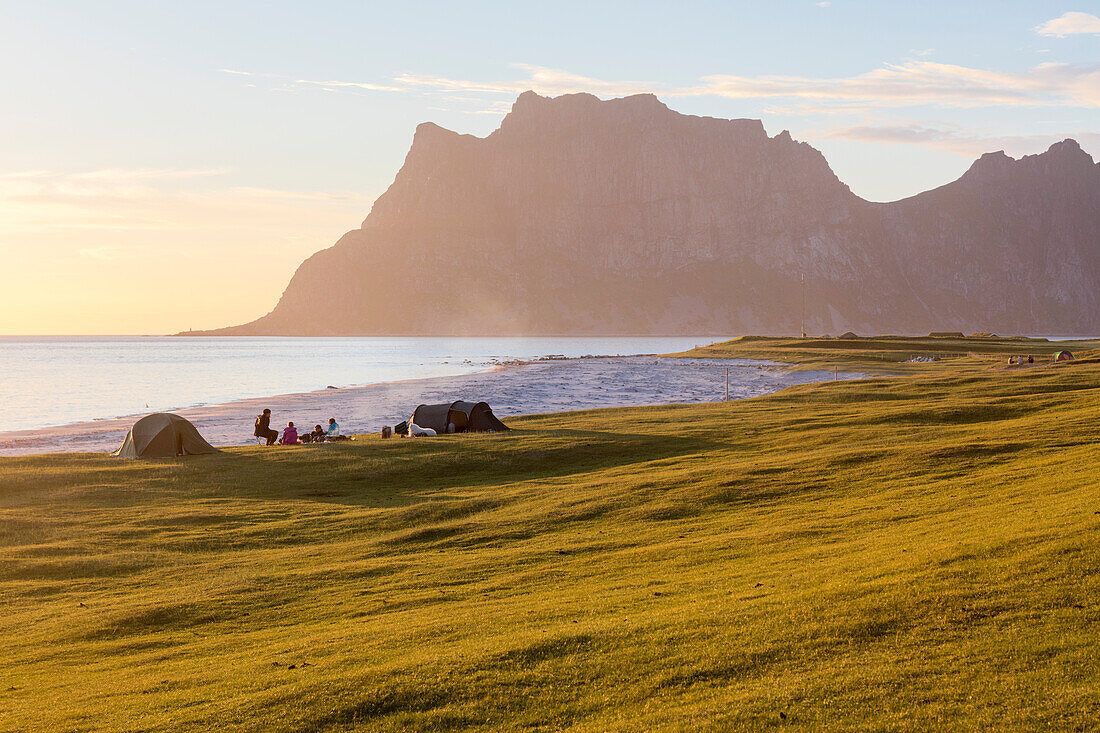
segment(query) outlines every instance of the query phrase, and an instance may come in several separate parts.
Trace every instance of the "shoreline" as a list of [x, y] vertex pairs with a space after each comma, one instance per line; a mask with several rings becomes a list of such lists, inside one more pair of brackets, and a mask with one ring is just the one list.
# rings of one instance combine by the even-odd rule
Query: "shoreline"
[[247, 405], [274, 404], [303, 401], [313, 397], [366, 390], [373, 388], [459, 378], [464, 376], [490, 373], [507, 368], [520, 366], [533, 362], [518, 362], [510, 364], [495, 364], [479, 370], [452, 375], [441, 375], [394, 380], [336, 387], [328, 387], [302, 392], [292, 392], [259, 397], [245, 397], [218, 403], [198, 403], [182, 407], [174, 407], [135, 413], [12, 431], [0, 431], [0, 455], [35, 455], [24, 453], [8, 453], [12, 443], [61, 436], [98, 432], [109, 426], [114, 429], [114, 423], [125, 423], [124, 434], [132, 423], [150, 414], [161, 412], [178, 414], [194, 422], [208, 416], [199, 414], [209, 411], [219, 413]]
[[[732, 369], [730, 399], [742, 399], [771, 393], [792, 385], [833, 379], [833, 372], [796, 370], [794, 366], [767, 360], [689, 359], [644, 355], [553, 358], [495, 364], [483, 370], [456, 375], [421, 377], [340, 388], [239, 399], [221, 403], [188, 407], [170, 411], [191, 421], [211, 444], [221, 447], [251, 444], [254, 416], [267, 407], [274, 412], [273, 426], [281, 428], [291, 419], [303, 429], [335, 417], [346, 434], [377, 432], [384, 424], [394, 425], [407, 418], [418, 405], [466, 399], [487, 401], [502, 420], [517, 415], [601, 408], [720, 401], [724, 396], [724, 368]], [[140, 413], [17, 431], [0, 432], [0, 456], [84, 452], [104, 452], [116, 449], [135, 420], [149, 413]], [[862, 378], [863, 373], [842, 372], [842, 379]]]
[[247, 399], [306, 393], [331, 388], [353, 388], [400, 379], [459, 376], [486, 370], [496, 365], [557, 355], [567, 357], [619, 354], [633, 355], [676, 351], [711, 342], [712, 338], [689, 335], [671, 339], [489, 339], [281, 338], [173, 339], [161, 337], [0, 338], [0, 353], [9, 369], [20, 378], [0, 383], [0, 432], [7, 434], [163, 411], [185, 410]]

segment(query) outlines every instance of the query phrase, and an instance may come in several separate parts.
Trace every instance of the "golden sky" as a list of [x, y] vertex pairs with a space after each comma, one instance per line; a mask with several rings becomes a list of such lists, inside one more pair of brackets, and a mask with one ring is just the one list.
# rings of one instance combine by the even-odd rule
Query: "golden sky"
[[0, 268], [0, 334], [155, 334], [236, 324], [258, 317], [272, 308], [298, 264], [309, 255], [334, 243], [344, 231], [357, 227], [370, 208], [371, 198], [356, 194], [311, 193], [216, 185], [227, 172], [217, 169], [106, 169], [73, 174], [40, 171], [0, 174], [0, 247], [6, 267]]

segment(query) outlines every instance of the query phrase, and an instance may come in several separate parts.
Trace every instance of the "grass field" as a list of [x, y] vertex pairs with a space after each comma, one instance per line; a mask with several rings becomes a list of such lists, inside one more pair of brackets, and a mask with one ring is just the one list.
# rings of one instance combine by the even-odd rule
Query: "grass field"
[[505, 728], [606, 730], [766, 728], [1088, 730], [1100, 725], [1100, 364], [1081, 363], [1019, 370], [980, 368], [798, 387], [771, 396], [733, 403], [585, 412], [515, 419], [512, 434], [383, 441], [372, 437], [344, 445], [235, 449], [217, 456], [133, 463], [91, 454], [0, 459], [0, 632], [0, 728], [7, 730], [296, 730]]
[[[794, 365], [798, 369], [844, 370], [866, 372], [874, 374], [908, 374], [941, 371], [945, 365], [955, 370], [1006, 364], [1009, 356], [1033, 356], [1038, 361], [1046, 361], [1051, 354], [1064, 350], [1086, 359], [1100, 358], [1100, 341], [1090, 340], [1057, 341], [1040, 338], [1008, 337], [981, 337], [947, 338], [884, 336], [844, 338], [840, 337], [791, 338], [787, 337], [743, 336], [736, 339], [696, 348], [673, 356], [708, 358], [712, 357], [774, 360]], [[934, 362], [910, 361], [913, 357], [934, 358]]]

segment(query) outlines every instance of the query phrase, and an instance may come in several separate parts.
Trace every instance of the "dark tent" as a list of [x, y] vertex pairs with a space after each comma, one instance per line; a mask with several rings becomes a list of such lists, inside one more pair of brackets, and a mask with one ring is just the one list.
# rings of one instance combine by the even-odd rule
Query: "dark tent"
[[1066, 350], [1063, 350], [1051, 355], [1051, 362], [1070, 361], [1074, 359], [1074, 357], [1072, 353]]
[[138, 420], [129, 431], [121, 447], [111, 455], [126, 458], [155, 458], [217, 453], [221, 452], [209, 444], [199, 433], [193, 424], [178, 415], [167, 413], [155, 413]]
[[448, 423], [452, 423], [456, 433], [470, 432], [504, 431], [509, 430], [493, 413], [489, 405], [484, 402], [476, 402], [457, 401], [449, 404], [419, 405], [414, 412], [411, 421], [421, 427], [430, 428], [441, 434], [446, 433]]

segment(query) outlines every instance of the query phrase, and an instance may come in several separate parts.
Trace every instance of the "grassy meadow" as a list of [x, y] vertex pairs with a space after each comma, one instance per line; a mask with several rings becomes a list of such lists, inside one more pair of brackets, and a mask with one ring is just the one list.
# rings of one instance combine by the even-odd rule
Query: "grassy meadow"
[[343, 445], [232, 449], [221, 455], [137, 463], [87, 453], [0, 459], [0, 729], [71, 731], [520, 729], [634, 730], [762, 728], [1086, 730], [1100, 728], [1100, 364], [1086, 362], [1010, 370], [992, 357], [930, 364], [911, 376], [809, 385], [741, 402], [567, 413], [514, 419], [512, 433], [384, 441], [371, 436]]
[[[700, 358], [729, 358], [774, 360], [792, 365], [797, 369], [856, 371], [874, 374], [912, 374], [938, 370], [947, 364], [954, 370], [1005, 364], [1010, 356], [1033, 356], [1037, 362], [1046, 361], [1051, 354], [1064, 350], [1087, 359], [1100, 358], [1100, 341], [1090, 340], [1057, 341], [1041, 338], [976, 336], [959, 338], [909, 337], [898, 336], [793, 338], [789, 337], [744, 336], [732, 340], [699, 347], [673, 356]], [[936, 361], [914, 361], [914, 357]]]

